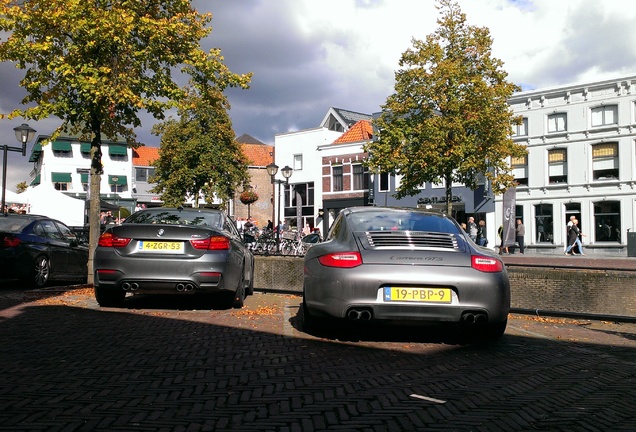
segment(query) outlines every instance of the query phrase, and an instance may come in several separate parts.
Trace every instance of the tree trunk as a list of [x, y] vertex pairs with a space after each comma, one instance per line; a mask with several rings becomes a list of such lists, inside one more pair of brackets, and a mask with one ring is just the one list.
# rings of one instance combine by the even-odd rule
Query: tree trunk
[[452, 175], [446, 173], [445, 178], [445, 185], [446, 207], [446, 212], [447, 216], [451, 216], [452, 218]]
[[101, 233], [100, 228], [100, 215], [101, 205], [100, 194], [101, 174], [103, 173], [101, 145], [101, 123], [97, 120], [93, 120], [91, 126], [93, 137], [91, 144], [91, 161], [90, 184], [89, 235], [88, 267], [87, 284], [94, 285], [94, 253]]

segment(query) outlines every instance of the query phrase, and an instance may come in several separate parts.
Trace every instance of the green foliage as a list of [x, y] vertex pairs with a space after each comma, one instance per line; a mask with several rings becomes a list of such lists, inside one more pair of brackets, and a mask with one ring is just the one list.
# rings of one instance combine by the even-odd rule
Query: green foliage
[[14, 110], [0, 117], [33, 119], [37, 120], [55, 116], [61, 119], [61, 126], [50, 136], [53, 141], [61, 131], [79, 136], [82, 141], [91, 141], [91, 195], [89, 255], [89, 283], [92, 283], [92, 258], [99, 234], [99, 210], [102, 135], [113, 141], [125, 141], [133, 147], [138, 145], [134, 128], [141, 126], [140, 114], [146, 113], [163, 120], [165, 111], [178, 105], [188, 94], [179, 84], [180, 75], [190, 76], [197, 84], [213, 87], [221, 91], [230, 86], [247, 87], [251, 76], [231, 73], [225, 66], [218, 48], [205, 53], [200, 47], [200, 41], [210, 33], [211, 14], [199, 14], [192, 6], [190, 0], [97, 0], [89, 1], [67, 0], [0, 0], [0, 61], [13, 61], [18, 68], [26, 71], [20, 84], [27, 92], [21, 103], [27, 108]]
[[235, 138], [228, 112], [229, 105], [225, 96], [214, 87], [200, 86], [188, 88], [188, 95], [178, 109], [179, 120], [170, 119], [154, 127], [153, 133], [161, 136], [161, 146], [158, 159], [155, 163], [155, 174], [152, 180], [156, 183], [153, 191], [162, 195], [162, 199], [166, 205], [175, 206], [182, 205], [188, 196], [194, 198], [197, 207], [201, 192], [207, 203], [212, 203], [215, 197], [225, 202], [231, 199], [239, 186], [249, 183], [247, 160]]
[[376, 172], [399, 173], [403, 178], [395, 197], [416, 195], [422, 185], [428, 182], [438, 183], [445, 181], [449, 214], [451, 209], [452, 183], [459, 182], [476, 190], [480, 178], [487, 177], [494, 191], [501, 192], [513, 185], [514, 177], [509, 173], [508, 157], [525, 155], [525, 147], [514, 143], [510, 137], [512, 125], [521, 120], [514, 117], [506, 101], [519, 88], [506, 80], [508, 74], [502, 69], [503, 63], [491, 55], [491, 39], [488, 29], [469, 26], [457, 3], [451, 0], [437, 0], [441, 15], [437, 22], [439, 28], [424, 41], [412, 39], [413, 46], [403, 53], [396, 73], [395, 93], [388, 97], [381, 116], [375, 122], [380, 131], [380, 139], [367, 145], [366, 150], [370, 152], [369, 167]]
[[18, 194], [22, 193], [26, 191], [28, 187], [28, 185], [25, 181], [18, 183], [16, 186], [16, 190]]

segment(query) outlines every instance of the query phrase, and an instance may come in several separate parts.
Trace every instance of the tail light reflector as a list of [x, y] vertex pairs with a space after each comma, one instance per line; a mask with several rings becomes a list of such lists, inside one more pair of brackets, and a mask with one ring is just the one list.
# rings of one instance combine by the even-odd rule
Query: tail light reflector
[[126, 247], [130, 243], [131, 239], [129, 238], [124, 238], [118, 237], [114, 235], [110, 232], [104, 232], [100, 237], [98, 241], [98, 246], [103, 247], [110, 247], [121, 248]]
[[21, 243], [20, 239], [14, 236], [10, 235], [6, 235], [2, 237], [2, 242], [1, 240], [0, 245], [3, 247], [15, 247], [17, 246]]
[[193, 239], [189, 241], [195, 249], [204, 250], [230, 250], [230, 241], [228, 237], [222, 236], [212, 236], [205, 239]]
[[503, 271], [503, 263], [498, 259], [485, 256], [473, 255], [471, 258], [471, 266], [475, 269], [482, 272], [490, 273], [494, 273]]
[[359, 252], [338, 252], [325, 255], [318, 257], [318, 261], [324, 266], [328, 267], [347, 268], [353, 268], [358, 266], [362, 264], [362, 260], [361, 256]]

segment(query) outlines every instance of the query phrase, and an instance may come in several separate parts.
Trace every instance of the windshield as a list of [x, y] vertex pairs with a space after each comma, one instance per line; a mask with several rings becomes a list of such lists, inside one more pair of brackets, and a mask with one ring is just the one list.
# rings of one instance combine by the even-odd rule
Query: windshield
[[20, 232], [29, 224], [34, 220], [28, 217], [6, 217], [0, 216], [0, 231], [10, 233], [16, 233]]
[[194, 210], [178, 210], [155, 209], [136, 212], [129, 217], [122, 223], [127, 224], [159, 224], [182, 225], [201, 226], [220, 227], [222, 219], [220, 213], [214, 212], [206, 212]]

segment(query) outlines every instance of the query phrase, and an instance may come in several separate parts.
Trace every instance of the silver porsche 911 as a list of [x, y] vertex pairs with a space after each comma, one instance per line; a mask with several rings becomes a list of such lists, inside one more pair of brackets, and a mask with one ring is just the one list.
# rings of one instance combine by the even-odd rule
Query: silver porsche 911
[[497, 255], [473, 242], [454, 219], [437, 212], [424, 210], [374, 207], [357, 207], [342, 210], [332, 225], [325, 241], [311, 247], [304, 258], [303, 309], [305, 330], [312, 331], [334, 319], [387, 323], [396, 322], [439, 324], [452, 323], [490, 339], [496, 339], [505, 332], [510, 305], [510, 286], [505, 266]]
[[95, 296], [101, 306], [121, 306], [127, 293], [160, 294], [213, 294], [221, 300], [224, 306], [239, 308], [243, 306], [245, 296], [253, 293], [254, 257], [244, 244], [234, 222], [219, 210], [184, 208], [151, 208], [134, 213], [120, 225], [109, 226], [100, 237], [94, 256], [94, 274]]

